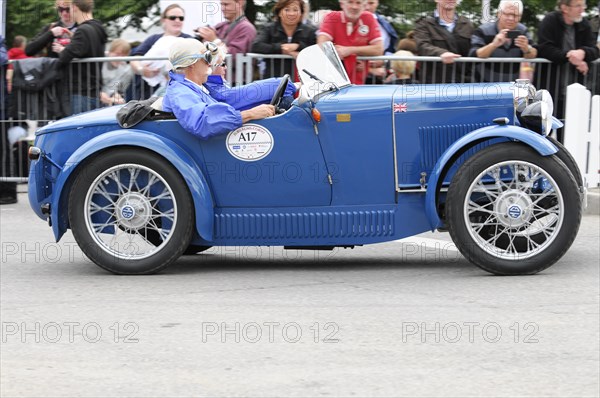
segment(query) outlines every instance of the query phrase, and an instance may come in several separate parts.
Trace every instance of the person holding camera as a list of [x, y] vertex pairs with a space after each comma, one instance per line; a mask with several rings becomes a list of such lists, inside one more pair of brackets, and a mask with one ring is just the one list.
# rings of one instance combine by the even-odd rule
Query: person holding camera
[[[521, 0], [503, 0], [499, 3], [497, 21], [483, 24], [475, 30], [471, 38], [471, 45], [470, 56], [485, 58], [493, 57], [502, 58], [534, 58], [538, 55], [536, 48], [532, 46], [532, 41], [526, 27], [519, 22], [523, 11], [523, 4]], [[483, 63], [476, 66], [475, 77], [481, 82], [509, 82], [519, 78], [520, 62], [513, 63]]]
[[250, 51], [252, 43], [255, 38], [257, 33], [255, 27], [245, 15], [246, 0], [220, 0], [222, 14], [225, 20], [213, 27], [208, 26], [200, 27], [195, 30], [195, 37], [202, 41], [213, 42], [219, 45], [225, 44], [228, 53], [232, 55], [234, 62], [231, 69], [235, 77], [235, 60], [238, 53], [244, 54]]

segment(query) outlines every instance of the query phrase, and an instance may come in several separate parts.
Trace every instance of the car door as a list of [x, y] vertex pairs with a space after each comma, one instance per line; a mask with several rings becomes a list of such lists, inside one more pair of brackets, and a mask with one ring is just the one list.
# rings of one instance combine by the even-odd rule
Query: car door
[[203, 142], [202, 150], [205, 161], [204, 169], [217, 207], [284, 207], [329, 205], [331, 200], [331, 187], [326, 177], [326, 169], [322, 151], [310, 117], [306, 111], [295, 106], [284, 114], [245, 124], [240, 128], [226, 135], [215, 137]]

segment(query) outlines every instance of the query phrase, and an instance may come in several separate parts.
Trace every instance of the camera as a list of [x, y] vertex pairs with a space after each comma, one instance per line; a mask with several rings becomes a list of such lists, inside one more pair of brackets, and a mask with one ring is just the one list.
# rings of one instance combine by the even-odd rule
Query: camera
[[195, 37], [201, 41], [204, 41], [204, 39], [201, 35], [200, 30], [205, 27], [206, 27], [210, 26], [206, 24], [201, 26], [200, 26], [193, 30]]
[[506, 32], [506, 37], [510, 39], [515, 39], [522, 34], [519, 30], [510, 30]]

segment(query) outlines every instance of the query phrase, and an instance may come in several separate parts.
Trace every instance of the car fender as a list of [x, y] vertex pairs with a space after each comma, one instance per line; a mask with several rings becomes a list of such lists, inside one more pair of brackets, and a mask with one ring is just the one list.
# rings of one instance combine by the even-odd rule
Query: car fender
[[80, 163], [96, 153], [106, 150], [112, 147], [126, 146], [133, 147], [139, 147], [150, 150], [167, 159], [179, 172], [187, 184], [194, 202], [196, 225], [197, 231], [204, 240], [211, 241], [213, 237], [214, 213], [214, 203], [206, 180], [200, 168], [194, 165], [197, 164], [188, 153], [172, 141], [168, 139], [146, 131], [138, 130], [125, 130], [119, 129], [102, 134], [87, 142], [71, 155], [64, 166], [56, 181], [54, 192], [61, 193], [53, 196], [51, 204], [51, 210], [52, 228], [57, 241], [61, 238], [68, 226], [68, 216], [67, 205], [69, 189]]
[[464, 150], [484, 141], [496, 138], [505, 138], [509, 140], [521, 141], [534, 149], [542, 156], [549, 156], [559, 151], [553, 144], [542, 136], [530, 130], [518, 126], [508, 125], [494, 125], [485, 127], [475, 130], [456, 141], [449, 147], [445, 151], [438, 160], [428, 180], [425, 209], [432, 230], [443, 226], [437, 210], [437, 200], [440, 189], [440, 185], [443, 180], [448, 169], [460, 154], [464, 153]]

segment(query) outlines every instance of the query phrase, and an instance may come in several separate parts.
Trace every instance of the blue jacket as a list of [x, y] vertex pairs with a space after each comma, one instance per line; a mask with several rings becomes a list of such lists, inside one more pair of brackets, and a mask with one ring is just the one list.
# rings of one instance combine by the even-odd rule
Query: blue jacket
[[7, 50], [5, 46], [4, 41], [5, 41], [2, 35], [0, 35], [0, 65], [4, 65], [8, 63], [8, 59]]
[[179, 123], [185, 130], [202, 139], [207, 139], [213, 136], [227, 133], [243, 125], [240, 111], [225, 103], [219, 102], [206, 93], [200, 86], [186, 79], [184, 75], [169, 72], [170, 78], [163, 102], [163, 110], [174, 113]]
[[384, 54], [394, 54], [396, 51], [396, 45], [398, 41], [398, 35], [393, 27], [382, 14], [374, 14], [379, 24], [381, 29], [385, 31], [389, 36], [389, 43], [388, 47], [384, 49]]
[[[242, 86], [232, 87], [218, 75], [210, 75], [207, 81], [204, 85], [210, 93], [210, 96], [220, 102], [224, 102], [239, 110], [246, 110], [262, 104], [269, 104], [282, 78], [273, 78], [256, 81]], [[296, 91], [295, 85], [289, 80], [284, 95], [290, 97], [294, 95]]]

